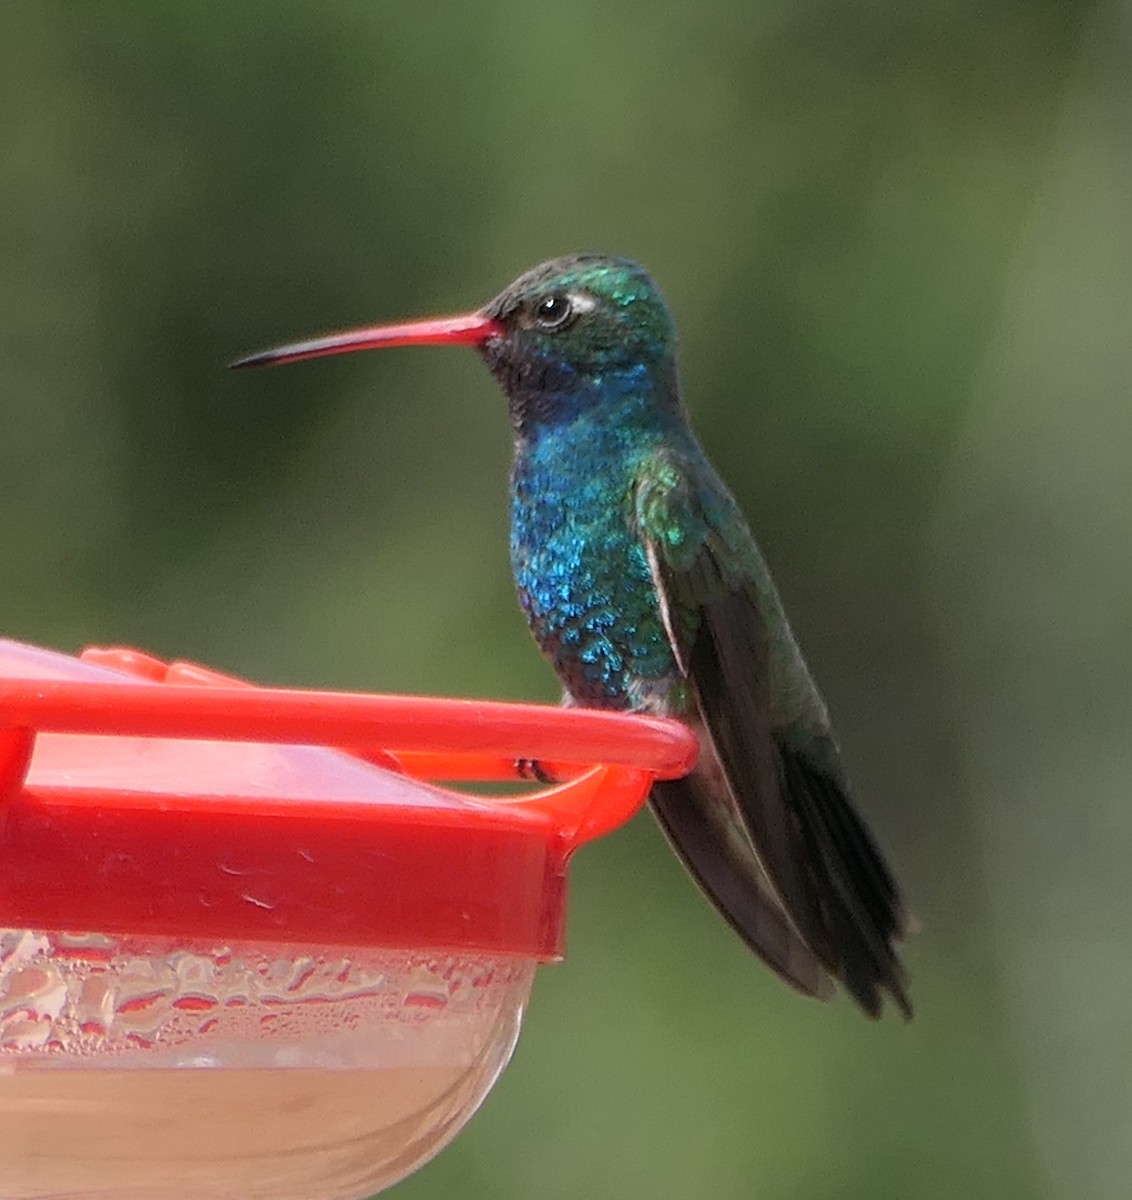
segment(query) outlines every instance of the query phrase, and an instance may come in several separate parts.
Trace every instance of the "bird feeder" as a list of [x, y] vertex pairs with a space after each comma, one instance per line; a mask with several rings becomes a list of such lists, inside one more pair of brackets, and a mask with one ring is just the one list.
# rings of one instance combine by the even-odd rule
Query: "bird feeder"
[[[371, 1195], [405, 1176], [450, 1140], [480, 1104], [512, 1052], [536, 967], [562, 955], [567, 863], [575, 848], [629, 819], [655, 779], [683, 775], [696, 757], [696, 737], [678, 723], [594, 711], [254, 687], [188, 664], [169, 665], [129, 650], [89, 650], [77, 658], [0, 640], [0, 1200], [77, 1197], [122, 1200], [351, 1200]], [[506, 798], [467, 794], [432, 782], [513, 779], [518, 759], [534, 760], [557, 784]]]

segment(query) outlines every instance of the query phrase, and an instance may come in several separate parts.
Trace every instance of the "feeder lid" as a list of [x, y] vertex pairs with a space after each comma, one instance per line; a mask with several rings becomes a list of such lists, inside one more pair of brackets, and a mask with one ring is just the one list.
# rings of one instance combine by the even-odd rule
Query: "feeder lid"
[[[654, 779], [677, 777], [691, 768], [698, 748], [694, 734], [676, 722], [596, 711], [488, 702], [260, 688], [184, 663], [167, 664], [133, 650], [87, 650], [81, 659], [0, 639], [0, 927], [107, 932], [141, 937], [481, 950], [549, 959], [561, 956], [567, 858], [577, 846], [625, 822], [641, 805]], [[562, 783], [505, 799], [463, 794], [425, 780], [515, 780], [517, 760], [530, 760]]]

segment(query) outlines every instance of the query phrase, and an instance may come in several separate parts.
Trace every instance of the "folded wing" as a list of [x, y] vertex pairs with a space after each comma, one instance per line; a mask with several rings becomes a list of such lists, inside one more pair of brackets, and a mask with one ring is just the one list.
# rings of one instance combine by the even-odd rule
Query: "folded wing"
[[[753, 950], [799, 990], [819, 996], [828, 993], [827, 974], [839, 979], [869, 1016], [880, 1016], [886, 994], [910, 1017], [905, 974], [895, 946], [908, 921], [897, 888], [877, 846], [848, 798], [819, 697], [813, 692], [814, 710], [822, 720], [774, 726], [772, 636], [786, 630], [772, 586], [740, 515], [720, 485], [693, 478], [687, 465], [668, 455], [643, 474], [636, 493], [635, 516], [669, 634], [705, 737], [705, 764], [687, 781], [656, 786], [652, 803], [673, 844], [708, 895]], [[813, 687], [799, 659], [799, 677], [790, 683], [803, 695]]]

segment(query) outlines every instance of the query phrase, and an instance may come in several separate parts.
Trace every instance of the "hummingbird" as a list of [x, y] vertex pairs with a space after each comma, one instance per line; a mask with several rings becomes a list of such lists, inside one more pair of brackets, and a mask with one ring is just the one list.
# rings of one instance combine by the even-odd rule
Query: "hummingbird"
[[233, 367], [277, 364], [366, 349], [416, 344], [465, 344], [475, 347], [506, 396], [514, 440], [510, 498], [512, 567], [520, 603], [535, 639], [556, 672], [571, 705], [673, 717], [692, 724], [701, 739], [701, 758], [689, 777], [654, 783], [649, 803], [674, 850], [711, 902], [753, 952], [797, 992], [826, 1000], [839, 982], [869, 1017], [880, 1017], [887, 998], [908, 1019], [912, 1011], [898, 947], [911, 922], [890, 868], [852, 801], [827, 709], [804, 660], [763, 557], [734, 498], [719, 477], [691, 429], [678, 384], [676, 324], [655, 282], [641, 264], [588, 252], [557, 258], [523, 273], [484, 307], [466, 315], [362, 328], [299, 342], [239, 359]]

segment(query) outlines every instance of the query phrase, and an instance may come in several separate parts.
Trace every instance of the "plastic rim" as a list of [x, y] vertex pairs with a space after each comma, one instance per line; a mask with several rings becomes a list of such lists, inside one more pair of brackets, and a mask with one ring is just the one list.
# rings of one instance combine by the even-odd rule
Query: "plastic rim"
[[[134, 650], [88, 650], [82, 662], [50, 654], [51, 672], [0, 676], [0, 925], [101, 930], [180, 937], [254, 938], [325, 944], [472, 948], [554, 958], [562, 951], [566, 862], [576, 847], [626, 821], [641, 805], [653, 780], [686, 774], [699, 750], [694, 733], [677, 722], [596, 711], [493, 702], [259, 688], [188, 663], [164, 664]], [[515, 779], [518, 759], [537, 760], [541, 772], [564, 781], [501, 800], [473, 797], [419, 781]], [[248, 763], [274, 763], [267, 786], [248, 780]], [[28, 646], [8, 665], [0, 642], [0, 672], [26, 666]], [[308, 749], [314, 745], [346, 751], [351, 759]]]

